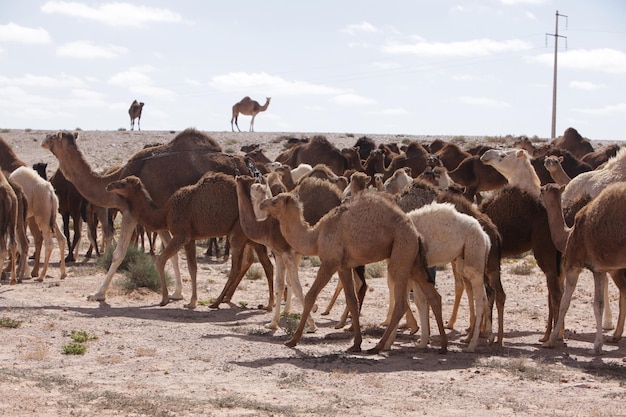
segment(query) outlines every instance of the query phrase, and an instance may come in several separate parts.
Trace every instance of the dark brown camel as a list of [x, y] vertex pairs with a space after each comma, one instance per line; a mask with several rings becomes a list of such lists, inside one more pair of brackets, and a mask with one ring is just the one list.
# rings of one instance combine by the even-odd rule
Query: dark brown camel
[[572, 153], [576, 157], [581, 159], [584, 155], [594, 151], [593, 147], [590, 141], [584, 138], [578, 133], [576, 129], [569, 127], [571, 128], [566, 129], [563, 136], [555, 139], [550, 143], [553, 147], [567, 150]]
[[143, 102], [139, 102], [136, 100], [134, 100], [131, 105], [128, 111], [130, 118], [130, 124], [131, 130], [134, 130], [134, 122], [137, 118], [137, 122], [138, 130], [142, 130], [140, 128], [140, 121], [144, 104]]
[[599, 150], [585, 154], [581, 159], [581, 161], [590, 165], [592, 169], [596, 169], [606, 162], [611, 158], [615, 156], [620, 149], [620, 145], [613, 144], [605, 147]]
[[566, 174], [571, 178], [573, 178], [581, 173], [590, 171], [593, 169], [588, 164], [581, 161], [568, 151], [556, 148], [551, 148], [541, 155], [536, 157], [531, 160], [531, 164], [535, 170], [540, 180], [542, 185], [554, 182], [551, 174], [546, 168], [544, 164], [545, 158], [549, 156], [555, 156], [562, 157], [561, 165]]
[[459, 184], [465, 187], [464, 195], [472, 203], [475, 198], [478, 205], [483, 200], [479, 193], [482, 191], [490, 191], [501, 187], [507, 184], [506, 178], [491, 166], [482, 163], [478, 154], [471, 157], [464, 159], [455, 170], [449, 172], [449, 175], [455, 183]]
[[458, 145], [452, 142], [447, 142], [437, 151], [434, 154], [438, 156], [443, 165], [448, 171], [452, 171], [457, 168], [462, 161], [467, 158], [472, 156], [469, 152], [465, 151]]
[[307, 143], [303, 143], [292, 148], [290, 154], [286, 160], [282, 161], [276, 160], [294, 169], [303, 163], [309, 164], [312, 166], [322, 163], [326, 165], [338, 176], [343, 175], [344, 171], [350, 167], [349, 162], [339, 149], [332, 144], [324, 136], [315, 136]]

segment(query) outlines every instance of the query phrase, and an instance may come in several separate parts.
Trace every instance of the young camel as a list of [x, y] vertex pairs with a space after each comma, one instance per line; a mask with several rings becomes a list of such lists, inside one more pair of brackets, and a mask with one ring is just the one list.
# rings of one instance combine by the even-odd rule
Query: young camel
[[[606, 273], [610, 274], [620, 291], [619, 316], [612, 342], [617, 342], [622, 336], [626, 311], [626, 237], [623, 233], [626, 215], [623, 204], [626, 199], [626, 183], [620, 182], [608, 186], [593, 200], [578, 212], [572, 227], [565, 225], [561, 203], [561, 188], [553, 184], [547, 184], [542, 189], [542, 197], [548, 211], [550, 231], [556, 247], [563, 252], [563, 267], [565, 274], [565, 287], [559, 310], [557, 328], [562, 326], [576, 286], [579, 275], [583, 268], [589, 268], [594, 276], [594, 313], [596, 321], [596, 335], [594, 341], [594, 353], [601, 354], [603, 342], [602, 321], [602, 313], [605, 301], [604, 290], [606, 282]], [[545, 347], [554, 347], [558, 336], [554, 332], [544, 344]]]
[[[244, 256], [244, 252], [248, 244], [254, 247], [260, 260], [266, 269], [272, 271], [273, 268], [264, 247], [249, 240], [243, 231], [239, 219], [235, 181], [231, 176], [221, 173], [207, 173], [196, 184], [182, 187], [171, 196], [164, 205], [160, 206], [153, 201], [139, 177], [130, 176], [118, 181], [111, 182], [107, 187], [107, 191], [113, 192], [128, 201], [131, 213], [138, 222], [151, 230], [159, 231], [166, 230], [172, 233], [172, 237], [155, 261], [161, 279], [162, 291], [161, 307], [169, 303], [169, 298], [164, 269], [166, 261], [184, 247], [192, 284], [192, 294], [189, 304], [184, 306], [193, 310], [197, 304], [197, 292], [196, 283], [197, 269], [195, 240], [230, 235], [233, 254], [230, 276], [228, 282], [233, 282], [235, 288], [253, 261], [250, 256]], [[273, 287], [270, 273], [268, 280], [271, 295], [268, 310], [273, 304]], [[227, 284], [222, 294], [231, 289]]]
[[[274, 284], [275, 302], [273, 308], [273, 317], [271, 322], [265, 326], [271, 329], [277, 329], [280, 318], [281, 301], [285, 288], [285, 277], [291, 291], [295, 294], [299, 301], [304, 305], [304, 297], [298, 274], [298, 268], [300, 256], [287, 242], [281, 233], [278, 221], [274, 218], [260, 211], [259, 206], [262, 201], [271, 197], [267, 186], [255, 182], [254, 178], [247, 176], [237, 176], [236, 181], [236, 189], [240, 223], [245, 234], [252, 240], [267, 247], [274, 255], [276, 263], [274, 274]], [[308, 324], [311, 331], [316, 331], [316, 326], [313, 319], [309, 316]], [[285, 310], [289, 311], [291, 297], [288, 295]]]
[[143, 102], [139, 102], [135, 99], [131, 104], [131, 105], [128, 111], [130, 118], [130, 124], [131, 130], [134, 130], [134, 122], [136, 118], [137, 120], [138, 130], [142, 130], [140, 128], [140, 121], [144, 104]]
[[252, 116], [249, 131], [252, 132], [254, 131], [254, 121], [257, 114], [261, 112], [266, 111], [270, 103], [271, 97], [266, 97], [266, 103], [262, 106], [256, 101], [252, 100], [248, 95], [232, 107], [231, 129], [234, 133], [233, 120], [235, 125], [238, 129], [240, 131], [238, 124], [238, 117], [240, 113], [247, 116]]
[[560, 185], [564, 185], [568, 184], [572, 180], [569, 176], [564, 170], [561, 164], [563, 161], [563, 156], [549, 155], [544, 160], [544, 165], [552, 177], [556, 184]]
[[[467, 284], [468, 294], [475, 307], [475, 317], [473, 321], [471, 333], [467, 336], [470, 340], [468, 351], [473, 352], [477, 346], [480, 332], [480, 324], [486, 319], [485, 329], [490, 343], [492, 342], [491, 333], [491, 318], [488, 312], [488, 304], [484, 278], [488, 255], [491, 248], [490, 238], [476, 219], [466, 214], [459, 213], [452, 204], [435, 202], [407, 213], [419, 233], [423, 236], [427, 266], [432, 267], [452, 262], [455, 270], [455, 277], [458, 273]], [[426, 347], [429, 338], [428, 312], [423, 296], [418, 288], [415, 292], [421, 321], [422, 335], [418, 347]]]
[[[409, 218], [390, 202], [388, 198], [379, 196], [375, 193], [360, 193], [349, 202], [331, 211], [312, 228], [304, 220], [301, 206], [291, 193], [283, 193], [261, 203], [261, 208], [279, 220], [281, 231], [290, 245], [303, 255], [317, 255], [321, 262], [316, 278], [305, 298], [305, 304], [300, 323], [295, 333], [286, 345], [293, 348], [302, 336], [305, 324], [318, 295], [334, 273], [338, 271], [353, 322], [354, 342], [349, 350], [356, 352], [361, 350], [362, 339], [359, 321], [359, 311], [353, 283], [351, 269], [357, 266], [387, 259], [388, 278], [391, 291], [390, 302], [393, 313], [388, 327], [380, 340], [370, 352], [377, 353], [390, 347], [394, 339], [397, 326], [408, 307], [408, 289], [415, 281], [419, 284], [435, 314], [441, 337], [441, 352], [447, 351], [447, 337], [443, 325], [440, 296], [428, 278], [424, 256], [423, 242]], [[372, 238], [362, 239], [363, 234]]]
[[[66, 278], [65, 261], [65, 239], [56, 222], [56, 217], [58, 209], [58, 199], [51, 184], [39, 176], [36, 171], [28, 167], [20, 167], [11, 173], [9, 178], [22, 187], [28, 203], [27, 218], [32, 219], [36, 224], [37, 228], [41, 231], [45, 248], [44, 264], [37, 280], [41, 282], [45, 278], [50, 258], [53, 248], [53, 236], [56, 238], [61, 256], [60, 265], [60, 279]], [[35, 252], [35, 264], [38, 265], [39, 261], [39, 253]]]

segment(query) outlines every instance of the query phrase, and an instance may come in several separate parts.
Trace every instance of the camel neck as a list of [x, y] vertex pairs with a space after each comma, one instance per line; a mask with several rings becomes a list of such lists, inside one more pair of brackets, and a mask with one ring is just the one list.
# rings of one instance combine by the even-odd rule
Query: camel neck
[[548, 218], [549, 227], [552, 239], [555, 246], [560, 252], [564, 253], [571, 230], [571, 228], [566, 225], [564, 218], [562, 209], [561, 196], [559, 191], [548, 188], [542, 193], [542, 195]]

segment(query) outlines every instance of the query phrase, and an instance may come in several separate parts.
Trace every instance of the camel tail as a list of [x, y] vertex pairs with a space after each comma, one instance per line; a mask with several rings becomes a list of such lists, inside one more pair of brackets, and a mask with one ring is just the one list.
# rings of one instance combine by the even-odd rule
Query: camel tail
[[417, 256], [416, 255], [415, 265], [419, 267], [425, 273], [427, 277], [427, 281], [430, 283], [435, 284], [435, 277], [429, 273], [428, 268], [426, 257], [426, 250], [422, 236], [419, 239], [419, 248]]

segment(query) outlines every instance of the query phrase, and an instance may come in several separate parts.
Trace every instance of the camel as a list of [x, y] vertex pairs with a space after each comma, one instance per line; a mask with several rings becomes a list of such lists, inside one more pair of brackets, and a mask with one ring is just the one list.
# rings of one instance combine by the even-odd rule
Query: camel
[[581, 159], [584, 155], [595, 151], [589, 140], [583, 138], [574, 128], [570, 127], [564, 131], [563, 136], [555, 139], [549, 144], [556, 148], [567, 150], [573, 154], [576, 158]]
[[514, 256], [532, 250], [538, 266], [545, 273], [548, 292], [548, 303], [549, 309], [546, 330], [540, 341], [548, 340], [552, 331], [562, 337], [562, 327], [553, 328], [558, 317], [558, 310], [562, 292], [561, 288], [562, 282], [560, 263], [560, 253], [555, 246], [550, 235], [546, 209], [539, 197], [518, 187], [507, 185], [481, 204], [478, 209], [488, 216], [495, 225], [502, 238], [501, 253], [502, 257]]
[[341, 176], [350, 166], [348, 159], [343, 155], [339, 149], [332, 144], [323, 136], [314, 136], [309, 142], [298, 145], [290, 149], [286, 159], [282, 160], [277, 157], [275, 160], [296, 169], [301, 163], [306, 163], [312, 166], [319, 164], [326, 164], [337, 176]]
[[578, 175], [569, 182], [562, 193], [563, 206], [567, 207], [577, 196], [587, 194], [593, 199], [599, 195], [602, 190], [612, 183], [620, 181], [626, 181], [626, 148], [623, 148], [602, 167], [595, 170]]
[[274, 304], [272, 280], [273, 269], [264, 246], [254, 243], [245, 235], [240, 224], [235, 181], [231, 176], [221, 173], [208, 172], [195, 184], [182, 187], [173, 194], [164, 205], [160, 205], [151, 198], [140, 178], [132, 175], [108, 184], [106, 190], [115, 194], [128, 201], [131, 213], [138, 222], [150, 230], [159, 231], [168, 230], [172, 235], [171, 240], [165, 242], [165, 247], [160, 255], [154, 260], [161, 279], [162, 293], [161, 307], [169, 304], [169, 296], [164, 269], [166, 261], [184, 247], [192, 285], [192, 294], [189, 302], [185, 307], [193, 310], [197, 305], [197, 290], [196, 286], [197, 268], [195, 240], [229, 235], [233, 254], [230, 274], [221, 299], [226, 292], [234, 289], [254, 260], [245, 253], [246, 245], [253, 246], [268, 275], [268, 282], [270, 290], [269, 310]]
[[[16, 196], [17, 200], [17, 205], [18, 211], [16, 229], [17, 248], [19, 255], [19, 263], [16, 268], [17, 282], [20, 283], [28, 275], [27, 270], [27, 262], [29, 246], [29, 243], [27, 235], [28, 217], [28, 201], [26, 196], [22, 187], [13, 180], [5, 176], [8, 182]], [[31, 221], [35, 230], [38, 232], [38, 236], [41, 241], [43, 240], [39, 231], [35, 226], [34, 221]]]
[[549, 155], [544, 160], [544, 166], [549, 172], [553, 179], [556, 184], [561, 185], [565, 185], [571, 181], [571, 179], [568, 174], [564, 170], [562, 164], [563, 160], [563, 156], [559, 156]]
[[[576, 286], [579, 275], [583, 268], [589, 268], [594, 276], [594, 313], [596, 321], [596, 335], [594, 341], [594, 353], [601, 354], [603, 344], [602, 315], [605, 301], [604, 290], [606, 282], [606, 273], [609, 273], [620, 290], [619, 315], [615, 331], [611, 341], [616, 343], [622, 336], [626, 311], [626, 237], [623, 232], [625, 212], [623, 204], [626, 198], [626, 183], [620, 182], [608, 186], [593, 200], [578, 212], [572, 227], [565, 225], [561, 203], [561, 187], [554, 185], [547, 185], [542, 188], [542, 197], [548, 211], [550, 232], [556, 247], [563, 252], [563, 267], [565, 275], [565, 286], [559, 309], [557, 328], [562, 326]], [[544, 344], [545, 347], [555, 347], [557, 336], [554, 332]]]
[[621, 146], [616, 144], [612, 144], [601, 149], [597, 151], [586, 153], [581, 159], [581, 161], [590, 165], [591, 169], [596, 169], [613, 157], [619, 152]]
[[[10, 285], [17, 285], [16, 263], [18, 246], [17, 241], [18, 213], [19, 209], [18, 204], [18, 198], [1, 169], [0, 172], [0, 268], [3, 268], [8, 254], [9, 260]], [[25, 258], [23, 253], [22, 258]]]
[[[473, 352], [477, 346], [480, 330], [480, 325], [474, 323], [481, 323], [484, 317], [487, 321], [486, 328], [488, 338], [491, 344], [491, 326], [484, 278], [488, 255], [491, 247], [490, 238], [475, 218], [469, 215], [460, 213], [449, 203], [440, 203], [435, 202], [411, 211], [407, 214], [424, 240], [426, 262], [428, 267], [443, 265], [452, 262], [455, 266], [455, 275], [458, 274], [469, 283], [468, 294], [472, 294], [470, 302], [475, 304], [475, 313], [473, 332], [468, 336], [470, 340], [468, 351]], [[428, 313], [423, 296], [417, 287], [416, 295], [418, 308], [421, 320], [422, 336], [417, 347], [425, 347], [429, 339]]]
[[[113, 172], [98, 174], [92, 170], [76, 143], [78, 133], [60, 132], [47, 136], [41, 145], [52, 152], [59, 161], [59, 167], [68, 180], [72, 182], [80, 193], [91, 203], [104, 208], [117, 208], [122, 214], [120, 234], [111, 265], [102, 283], [96, 292], [87, 296], [90, 300], [105, 301], [107, 291], [115, 273], [124, 257], [137, 222], [132, 216], [127, 201], [114, 193], [107, 192], [105, 188], [109, 183], [131, 175], [139, 177], [152, 198], [158, 205], [164, 205], [168, 198], [181, 187], [195, 183], [208, 171], [234, 174], [251, 175], [243, 158], [222, 153], [222, 148], [214, 139], [195, 129], [186, 129], [178, 134], [167, 144], [140, 150], [129, 159], [126, 164]], [[176, 279], [176, 287], [170, 299], [182, 299], [182, 283], [176, 257], [172, 257]], [[161, 233], [162, 239], [167, 239], [166, 233]], [[165, 172], [163, 166], [168, 168]]]
[[18, 158], [12, 149], [2, 137], [0, 137], [0, 168], [6, 172], [11, 173], [16, 169], [22, 166], [26, 166], [25, 162]]
[[[43, 267], [37, 279], [40, 283], [44, 280], [53, 248], [53, 236], [56, 238], [60, 253], [61, 258], [60, 265], [60, 279], [66, 278], [65, 261], [65, 240], [56, 222], [56, 217], [58, 209], [58, 200], [51, 184], [47, 181], [41, 178], [37, 172], [31, 168], [27, 167], [20, 167], [11, 173], [9, 178], [21, 186], [27, 199], [28, 203], [27, 218], [32, 220], [36, 225], [37, 229], [41, 231], [45, 248], [44, 263]], [[35, 252], [35, 265], [39, 265], [39, 253]]]
[[313, 167], [309, 164], [305, 163], [300, 163], [297, 167], [290, 170], [292, 180], [295, 185], [301, 178], [302, 178], [313, 171]]
[[458, 145], [452, 142], [447, 142], [438, 150], [435, 153], [439, 158], [445, 168], [449, 171], [456, 169], [461, 162], [465, 159], [472, 156], [469, 152], [465, 151]]
[[349, 170], [364, 172], [363, 161], [361, 158], [360, 148], [356, 146], [355, 147], [343, 148], [341, 150], [342, 155], [344, 155], [348, 161], [348, 168], [344, 171], [344, 175], [346, 175], [346, 171], [351, 171]]
[[134, 122], [136, 118], [137, 120], [138, 130], [142, 130], [140, 128], [140, 121], [144, 104], [143, 102], [139, 102], [135, 99], [131, 104], [131, 105], [128, 111], [130, 118], [130, 124], [131, 130], [134, 130]]
[[[311, 170], [303, 174], [297, 181], [293, 181], [297, 184], [307, 178], [319, 178], [327, 181], [331, 183], [337, 187], [341, 192], [348, 186], [348, 182], [347, 178], [342, 175], [337, 175], [326, 165], [322, 163], [314, 165]], [[292, 179], [293, 177], [293, 169], [292, 172]]]
[[353, 148], [357, 148], [359, 156], [362, 161], [366, 160], [370, 153], [375, 149], [376, 149], [376, 145], [374, 141], [370, 138], [363, 136], [357, 140], [357, 141], [353, 146]]
[[425, 170], [418, 178], [430, 183], [436, 188], [441, 191], [445, 191], [447, 190], [463, 194], [465, 190], [463, 186], [454, 182], [450, 176], [447, 169], [443, 166], [436, 166], [431, 169]]
[[256, 101], [252, 100], [248, 95], [232, 107], [231, 129], [234, 133], [233, 120], [235, 125], [241, 133], [238, 124], [238, 117], [240, 113], [247, 116], [252, 116], [249, 131], [254, 133], [254, 121], [257, 114], [261, 112], [266, 111], [270, 103], [271, 97], [266, 97], [266, 103], [262, 106]]
[[422, 145], [414, 141], [407, 146], [406, 150], [399, 155], [393, 158], [388, 167], [392, 174], [399, 168], [408, 167], [411, 169], [411, 176], [415, 178], [419, 175], [426, 169], [427, 165], [428, 152], [424, 148]]
[[561, 165], [564, 171], [571, 179], [582, 173], [593, 170], [590, 165], [581, 161], [572, 154], [569, 151], [555, 148], [551, 148], [543, 153], [535, 157], [531, 160], [531, 164], [535, 170], [541, 182], [541, 186], [554, 181], [551, 174], [544, 164], [545, 159], [551, 156], [561, 157], [562, 159]]
[[455, 183], [459, 184], [465, 188], [464, 196], [471, 202], [475, 200], [479, 205], [482, 201], [481, 191], [491, 191], [504, 186], [507, 182], [506, 178], [493, 167], [482, 163], [478, 154], [471, 157], [464, 159], [455, 170], [449, 171], [449, 175]]
[[[260, 212], [259, 205], [264, 199], [271, 197], [267, 186], [255, 182], [254, 178], [247, 176], [236, 176], [236, 189], [240, 223], [243, 230], [248, 238], [260, 244], [264, 245], [274, 254], [276, 265], [274, 272], [274, 294], [275, 292], [272, 321], [265, 327], [277, 330], [280, 317], [281, 301], [285, 288], [285, 278], [289, 286], [290, 292], [294, 293], [298, 300], [304, 305], [304, 297], [298, 274], [298, 267], [300, 260], [300, 256], [287, 242], [281, 233], [278, 221], [272, 217]], [[316, 331], [315, 321], [309, 316], [308, 324], [311, 331]], [[288, 313], [291, 299], [288, 295], [285, 309]]]
[[[389, 348], [394, 339], [398, 324], [408, 307], [408, 293], [409, 285], [417, 282], [424, 293], [436, 317], [441, 337], [441, 352], [447, 351], [447, 336], [444, 330], [441, 309], [441, 298], [428, 278], [425, 262], [423, 242], [409, 218], [387, 198], [371, 193], [360, 193], [348, 203], [333, 210], [326, 215], [312, 228], [304, 220], [301, 206], [291, 193], [283, 193], [261, 203], [260, 208], [279, 220], [281, 231], [291, 246], [303, 255], [317, 255], [321, 262], [316, 278], [307, 294], [300, 324], [290, 340], [286, 342], [287, 346], [294, 347], [302, 336], [305, 324], [320, 291], [329, 281], [334, 272], [338, 272], [353, 323], [354, 341], [349, 351], [357, 352], [361, 350], [362, 337], [360, 329], [358, 304], [355, 294], [351, 269], [357, 266], [387, 259], [388, 278], [391, 291], [390, 302], [393, 313], [388, 327], [380, 340], [370, 352], [376, 353]], [[371, 237], [362, 240], [363, 235]]]
[[483, 163], [493, 167], [505, 177], [510, 185], [515, 186], [532, 194], [539, 197], [541, 183], [534, 169], [531, 164], [529, 155], [524, 149], [497, 150], [493, 149], [485, 152], [480, 158]]
[[413, 182], [413, 178], [411, 176], [411, 168], [407, 167], [397, 169], [391, 177], [386, 180], [383, 184], [384, 190], [392, 194], [401, 192], [404, 188], [408, 186]]

